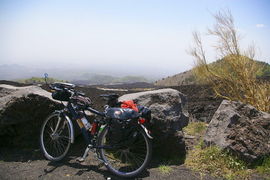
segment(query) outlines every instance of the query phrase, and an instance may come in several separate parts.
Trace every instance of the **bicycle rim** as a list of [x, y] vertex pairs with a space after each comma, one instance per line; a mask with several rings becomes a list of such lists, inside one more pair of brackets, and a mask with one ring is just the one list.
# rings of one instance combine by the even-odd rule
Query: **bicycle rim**
[[71, 132], [69, 124], [66, 119], [60, 116], [60, 114], [51, 114], [45, 121], [42, 127], [40, 140], [41, 148], [45, 157], [49, 160], [54, 161], [59, 161], [63, 159], [67, 153], [70, 147], [71, 141]]
[[[116, 148], [104, 149], [100, 149], [100, 154], [103, 160], [107, 163], [107, 167], [110, 171], [119, 176], [126, 177], [133, 177], [137, 175], [143, 171], [146, 167], [151, 157], [152, 150], [150, 141], [144, 131], [140, 128], [139, 128], [135, 131], [131, 133], [136, 133], [131, 135], [131, 137], [135, 136], [135, 139], [132, 140], [132, 143], [125, 147], [125, 146], [120, 147]], [[106, 136], [108, 132], [108, 127], [106, 127], [103, 131], [100, 136], [100, 140], [99, 144], [102, 146], [112, 146], [106, 140]]]

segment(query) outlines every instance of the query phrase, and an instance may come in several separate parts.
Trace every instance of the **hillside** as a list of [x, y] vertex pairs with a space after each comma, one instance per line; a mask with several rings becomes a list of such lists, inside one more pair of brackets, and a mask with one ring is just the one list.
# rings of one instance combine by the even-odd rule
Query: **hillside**
[[106, 75], [100, 72], [88, 72], [92, 70], [78, 68], [68, 69], [64, 68], [60, 69], [54, 68], [45, 69], [47, 68], [32, 68], [24, 66], [14, 64], [10, 65], [0, 65], [0, 80], [6, 80], [19, 81], [22, 83], [42, 83], [44, 79], [43, 80], [43, 75], [45, 72], [49, 74], [49, 77], [53, 77], [56, 81], [63, 80], [71, 82], [75, 84], [88, 85], [112, 84], [127, 83], [143, 82], [147, 82], [147, 83], [151, 82], [151, 76], [149, 79], [144, 77], [145, 76], [134, 74], [136, 75], [130, 75], [123, 73], [117, 74], [117, 75], [109, 72], [108, 71]]
[[[155, 85], [158, 86], [174, 86], [189, 85], [196, 84], [196, 80], [195, 77], [192, 72], [193, 69], [171, 76], [164, 78], [155, 82]], [[260, 65], [261, 69], [262, 70], [257, 73], [257, 77], [261, 79], [267, 79], [267, 81], [270, 77], [270, 66], [268, 63], [259, 61], [256, 61], [259, 67]], [[220, 66], [223, 62], [223, 60], [218, 60], [214, 62], [209, 65], [216, 66]]]
[[170, 76], [166, 78], [164, 78], [155, 82], [155, 85], [158, 86], [173, 86], [188, 85], [195, 84], [195, 78], [193, 74], [192, 75], [192, 70], [188, 70], [190, 71], [186, 71], [172, 76]]

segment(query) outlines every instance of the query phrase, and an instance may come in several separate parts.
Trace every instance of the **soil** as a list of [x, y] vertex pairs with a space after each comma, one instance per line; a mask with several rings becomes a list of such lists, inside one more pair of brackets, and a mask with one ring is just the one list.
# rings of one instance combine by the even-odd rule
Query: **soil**
[[[83, 141], [82, 137], [77, 137], [75, 144], [71, 148], [67, 157], [63, 161], [59, 162], [51, 162], [46, 160], [41, 154], [40, 149], [30, 149], [4, 148], [0, 148], [0, 179], [4, 180], [7, 179], [13, 180], [16, 179], [67, 179], [65, 178], [74, 179], [93, 179], [97, 180], [110, 179], [118, 180], [123, 179], [113, 175], [96, 158], [94, 153], [90, 151], [89, 155], [85, 161], [81, 163], [76, 161], [76, 158], [82, 155], [86, 146]], [[185, 180], [199, 180], [203, 179], [208, 180], [213, 180], [218, 179], [207, 175], [202, 176], [198, 173], [194, 172], [187, 168], [182, 164], [177, 164], [168, 166], [172, 170], [168, 173], [163, 173], [158, 167], [161, 165], [158, 159], [152, 159], [151, 163], [148, 168], [138, 177], [135, 179], [156, 180], [170, 179]]]
[[[81, 136], [78, 136], [75, 141], [75, 144], [71, 147], [70, 152], [66, 159], [61, 162], [54, 163], [46, 160], [39, 149], [38, 141], [36, 141], [35, 146], [25, 147], [0, 147], [0, 179], [62, 179], [66, 178], [73, 179], [122, 179], [111, 174], [95, 157], [91, 152], [85, 162], [81, 163], [77, 162], [75, 158], [82, 156], [83, 153], [86, 146]], [[185, 93], [189, 100], [189, 112], [192, 114], [198, 119], [205, 116], [211, 116], [219, 104], [218, 104], [221, 100], [213, 98], [211, 92], [205, 87], [195, 86], [184, 86], [180, 87], [171, 87]], [[167, 163], [159, 158], [154, 156], [147, 170], [140, 175], [137, 179], [168, 179], [191, 180], [208, 179], [210, 180], [219, 178], [212, 177], [208, 175], [203, 176], [185, 167], [185, 165], [180, 162], [168, 165], [171, 170], [169, 173], [164, 173], [160, 170], [159, 166]], [[99, 96], [101, 94], [116, 93], [120, 95], [128, 93], [135, 92], [131, 90], [127, 91], [105, 91], [97, 89], [93, 87], [78, 87], [78, 90], [83, 92], [93, 100], [93, 107], [101, 111], [106, 102], [101, 100]], [[201, 109], [209, 105], [213, 106], [211, 111], [203, 113]], [[25, 85], [6, 81], [2, 84], [7, 84], [14, 85], [23, 86]], [[42, 87], [46, 90], [46, 86]]]

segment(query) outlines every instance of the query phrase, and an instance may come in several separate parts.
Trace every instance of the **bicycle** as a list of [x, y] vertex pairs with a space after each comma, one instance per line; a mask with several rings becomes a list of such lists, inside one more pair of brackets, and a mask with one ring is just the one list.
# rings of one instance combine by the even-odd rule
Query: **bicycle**
[[[115, 94], [100, 95], [108, 101], [103, 113], [91, 107], [92, 103], [91, 100], [82, 93], [75, 90], [75, 85], [67, 83], [54, 83], [49, 85], [52, 95], [54, 99], [66, 102], [63, 109], [54, 112], [46, 118], [41, 128], [40, 139], [40, 143], [41, 149], [45, 158], [51, 161], [61, 161], [67, 154], [71, 145], [75, 142], [74, 133], [74, 127], [73, 122], [76, 121], [80, 128], [87, 145], [84, 153], [82, 157], [77, 160], [84, 161], [90, 150], [96, 153], [98, 160], [105, 164], [105, 165], [109, 171], [118, 176], [125, 177], [134, 177], [141, 173], [146, 168], [150, 161], [152, 152], [152, 148], [151, 139], [154, 139], [146, 127], [151, 118], [151, 111], [144, 107], [140, 106], [138, 112], [132, 109], [119, 107], [120, 102], [117, 100], [119, 96]], [[88, 120], [85, 111], [89, 111], [100, 118], [94, 120], [91, 124]]]

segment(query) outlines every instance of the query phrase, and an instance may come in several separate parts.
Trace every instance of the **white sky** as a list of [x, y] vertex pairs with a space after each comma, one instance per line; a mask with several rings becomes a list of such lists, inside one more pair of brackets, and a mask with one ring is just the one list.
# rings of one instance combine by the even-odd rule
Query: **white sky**
[[[214, 23], [211, 14], [223, 8], [231, 9], [240, 32], [244, 35], [243, 45], [246, 46], [252, 39], [259, 48], [257, 59], [270, 63], [270, 41], [269, 4], [267, 0], [250, 1], [238, 0], [222, 0], [212, 1], [208, 0], [196, 1], [176, 1], [172, 0], [166, 1], [155, 0], [143, 1], [124, 1], [119, 0], [115, 1], [65, 1], [61, 0], [57, 1], [50, 0], [46, 1], [11, 1], [0, 1], [0, 64], [16, 64], [34, 67], [47, 67], [51, 68], [60, 67], [71, 67], [99, 68], [101, 73], [105, 73], [109, 69], [114, 69], [128, 75], [130, 68], [139, 75], [149, 74], [165, 76], [181, 72], [190, 69], [193, 64], [193, 59], [186, 52], [191, 44], [191, 34], [193, 30], [204, 31]], [[214, 61], [216, 57], [212, 48], [207, 48], [210, 61]], [[205, 44], [211, 46], [209, 39]]]

